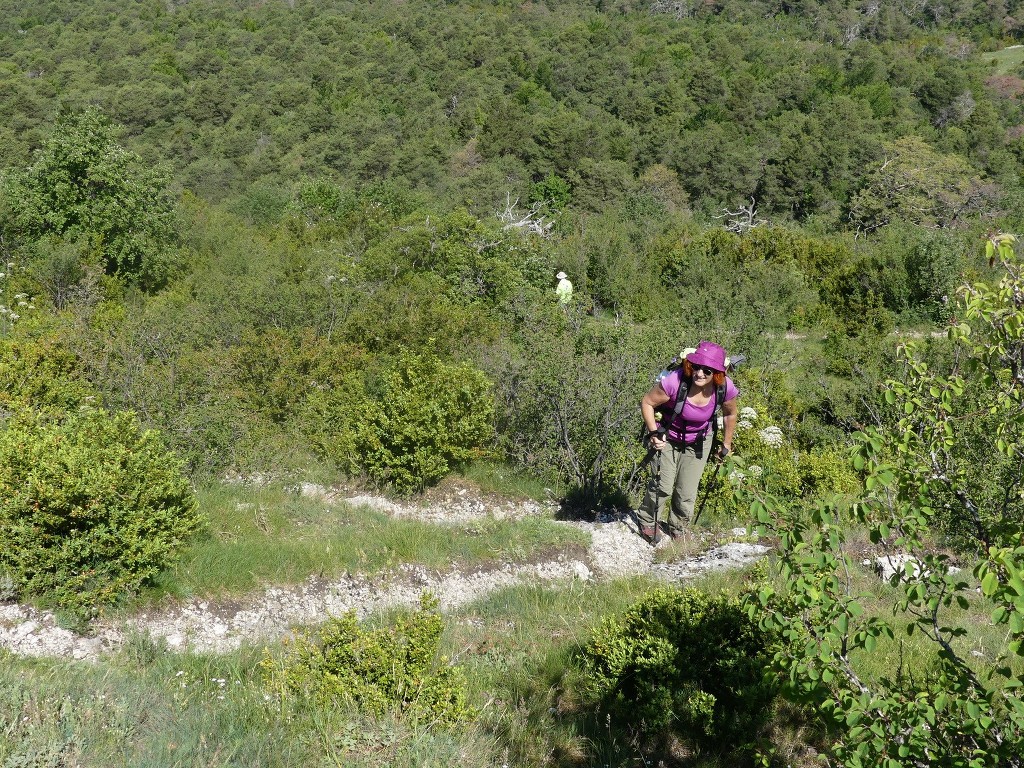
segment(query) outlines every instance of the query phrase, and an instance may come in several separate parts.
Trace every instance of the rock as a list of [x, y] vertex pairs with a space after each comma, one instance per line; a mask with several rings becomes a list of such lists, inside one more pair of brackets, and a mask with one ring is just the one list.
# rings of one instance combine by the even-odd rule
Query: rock
[[882, 579], [888, 581], [898, 572], [913, 576], [917, 575], [921, 567], [919, 562], [914, 556], [904, 553], [896, 553], [876, 558], [874, 562], [875, 571]]
[[[918, 577], [924, 566], [918, 558], [907, 553], [893, 553], [876, 558], [873, 563], [874, 569], [881, 579], [888, 581], [898, 572], [909, 578]], [[959, 573], [961, 569], [955, 566], [949, 565], [946, 573], [953, 574]], [[866, 566], [870, 561], [865, 561]]]

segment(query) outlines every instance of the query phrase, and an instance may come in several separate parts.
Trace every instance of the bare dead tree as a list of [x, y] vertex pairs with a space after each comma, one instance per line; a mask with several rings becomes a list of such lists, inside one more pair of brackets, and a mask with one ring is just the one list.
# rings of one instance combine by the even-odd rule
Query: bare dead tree
[[722, 224], [726, 230], [739, 234], [743, 234], [755, 228], [770, 223], [766, 219], [759, 217], [757, 213], [755, 200], [752, 196], [749, 206], [742, 205], [735, 211], [730, 211], [727, 207], [723, 208], [724, 214], [712, 217], [727, 220]]
[[519, 210], [519, 199], [512, 201], [509, 193], [506, 193], [506, 205], [505, 210], [496, 213], [496, 217], [504, 224], [503, 229], [508, 230], [516, 229], [522, 232], [543, 237], [548, 237], [554, 222], [545, 220], [540, 211], [547, 201], [535, 202], [526, 213]]

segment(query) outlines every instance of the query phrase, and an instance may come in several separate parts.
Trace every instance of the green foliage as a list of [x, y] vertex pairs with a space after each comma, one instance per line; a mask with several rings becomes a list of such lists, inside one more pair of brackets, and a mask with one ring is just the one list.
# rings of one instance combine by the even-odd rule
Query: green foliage
[[482, 449], [493, 436], [494, 404], [491, 384], [483, 373], [469, 365], [444, 363], [431, 349], [419, 354], [403, 352], [371, 387], [373, 402], [356, 439], [359, 460], [369, 477], [400, 492], [419, 490], [440, 480], [454, 467], [482, 455]]
[[86, 380], [80, 358], [57, 333], [49, 332], [35, 337], [31, 334], [21, 334], [0, 339], [0, 378], [5, 384], [0, 394], [0, 408], [11, 411], [32, 410], [60, 413], [76, 409], [82, 405], [97, 405], [97, 392]]
[[927, 518], [927, 525], [939, 525], [959, 547], [970, 550], [1012, 544], [1024, 524], [1024, 497], [1018, 492], [1024, 482], [1020, 445], [1024, 442], [1024, 419], [1021, 415], [1021, 356], [1024, 351], [1024, 309], [1020, 297], [1024, 286], [1021, 265], [1007, 244], [1000, 250], [1004, 276], [998, 285], [979, 283], [961, 288], [957, 310], [963, 321], [947, 331], [954, 347], [952, 364], [947, 370], [928, 365], [911, 342], [900, 351], [904, 367], [902, 379], [888, 383], [884, 400], [893, 407], [898, 420], [876, 449], [879, 433], [869, 432], [869, 439], [862, 441], [859, 462], [893, 474], [899, 482], [883, 483], [895, 492], [896, 509], [889, 513], [903, 518], [903, 505], [914, 504]]
[[756, 398], [743, 398], [733, 444], [736, 466], [732, 480], [757, 486], [769, 492], [787, 496], [799, 496], [802, 492], [798, 467], [799, 453], [789, 437], [765, 415], [747, 403], [757, 403]]
[[822, 498], [853, 493], [859, 486], [858, 478], [852, 469], [846, 453], [834, 448], [825, 447], [800, 454], [797, 465], [801, 487], [805, 495], [817, 498]]
[[[779, 538], [778, 587], [765, 585], [748, 607], [764, 628], [780, 633], [786, 643], [775, 659], [788, 676], [792, 695], [815, 704], [836, 730], [835, 758], [845, 766], [927, 764], [975, 766], [1020, 766], [1024, 747], [1024, 703], [1020, 667], [1024, 633], [1020, 549], [1024, 423], [1020, 363], [1024, 339], [1021, 264], [1012, 251], [1013, 237], [998, 234], [987, 247], [991, 259], [999, 258], [1005, 275], [998, 285], [978, 284], [961, 288], [957, 309], [964, 321], [948, 331], [958, 351], [949, 370], [935, 370], [917, 356], [914, 345], [904, 347], [904, 376], [887, 382], [886, 401], [895, 414], [886, 429], [871, 429], [859, 435], [852, 463], [864, 475], [864, 490], [851, 509], [837, 501], [821, 503], [808, 513], [775, 497], [754, 495], [751, 507], [764, 533]], [[870, 540], [898, 564], [885, 599], [891, 605], [892, 622], [865, 612], [864, 604], [873, 597], [859, 591], [852, 576], [857, 567], [844, 541], [851, 517], [868, 527]], [[853, 661], [858, 653], [871, 653], [899, 631], [915, 637], [926, 647], [926, 674], [910, 675], [898, 670], [868, 678]], [[962, 611], [972, 609], [990, 612], [995, 623], [1008, 625], [1006, 644], [995, 663], [978, 661], [969, 654]], [[980, 559], [974, 570], [980, 592], [933, 543], [938, 532]]]
[[437, 284], [454, 306], [474, 302], [501, 305], [520, 295], [531, 285], [543, 285], [549, 274], [540, 241], [499, 227], [496, 221], [483, 222], [464, 210], [456, 210], [440, 216], [411, 216], [392, 229], [366, 252], [360, 266], [366, 279], [375, 282], [400, 280], [415, 273], [431, 274], [440, 278]]
[[246, 332], [237, 346], [232, 350], [233, 362], [232, 368], [243, 402], [252, 409], [264, 413], [276, 422], [283, 422], [294, 415], [302, 404], [312, 393], [332, 390], [348, 373], [365, 365], [365, 357], [360, 350], [349, 345], [333, 343], [322, 337], [317, 337], [308, 327], [292, 333], [273, 329], [260, 333]]
[[3, 193], [13, 213], [13, 229], [20, 236], [37, 239], [49, 236], [74, 240], [83, 237], [93, 239], [109, 273], [120, 275], [145, 287], [156, 287], [167, 278], [169, 266], [168, 252], [175, 235], [173, 207], [167, 191], [168, 179], [158, 171], [145, 166], [141, 159], [118, 144], [108, 121], [94, 108], [78, 114], [66, 114], [56, 124], [52, 134], [36, 155], [33, 164], [23, 171], [8, 174], [4, 180]]
[[421, 597], [419, 610], [401, 617], [392, 628], [369, 629], [360, 625], [354, 611], [330, 619], [312, 633], [301, 635], [282, 660], [276, 661], [268, 656], [263, 662], [271, 689], [288, 694], [309, 696], [316, 706], [335, 706], [344, 702], [354, 704], [367, 713], [378, 717], [389, 711], [415, 722], [451, 726], [465, 722], [474, 714], [467, 703], [462, 670], [439, 654], [440, 641], [444, 626], [435, 597], [425, 594]]
[[942, 323], [949, 319], [956, 288], [967, 276], [976, 270], [976, 237], [945, 230], [934, 230], [908, 225], [889, 226], [873, 241], [872, 255], [861, 264], [859, 280], [862, 286], [878, 297], [887, 309], [912, 321], [916, 318]]
[[589, 318], [576, 301], [564, 308], [557, 306], [553, 296], [550, 305], [534, 307], [518, 322], [520, 343], [498, 362], [493, 374], [496, 385], [500, 447], [518, 463], [542, 475], [554, 469], [576, 489], [587, 504], [608, 499], [626, 487], [644, 453], [637, 439], [639, 414], [637, 403], [653, 382], [653, 372], [679, 350], [669, 351], [676, 341], [640, 327]]
[[378, 405], [365, 391], [365, 373], [357, 370], [337, 377], [330, 388], [312, 392], [307, 397], [296, 417], [296, 424], [309, 441], [311, 447], [317, 455], [324, 458], [348, 476], [358, 476], [362, 470], [363, 460], [360, 451], [364, 444], [368, 424]]
[[897, 217], [908, 220], [915, 224], [947, 228], [963, 226], [975, 214], [989, 205], [996, 192], [987, 187], [962, 157], [939, 154], [918, 137], [905, 137], [885, 144], [885, 161], [867, 177], [865, 187], [851, 199], [850, 219], [860, 228], [869, 232], [889, 224]]
[[130, 595], [172, 561], [188, 538], [203, 525], [190, 485], [182, 478], [177, 460], [165, 451], [157, 432], [141, 430], [132, 414], [83, 409], [56, 420], [30, 414], [10, 421], [0, 434], [0, 567], [16, 579], [21, 595], [87, 615]]
[[760, 631], [743, 610], [739, 600], [722, 595], [712, 596], [694, 589], [658, 589], [647, 594], [621, 616], [605, 619], [583, 651], [582, 664], [592, 691], [603, 710], [624, 721], [634, 723], [650, 733], [670, 733], [710, 751], [742, 753], [756, 744], [762, 727], [766, 723], [778, 685], [764, 673], [771, 657], [771, 634]]
[[742, 236], [720, 229], [707, 229], [684, 239], [670, 252], [664, 255], [662, 279], [678, 298], [679, 310], [698, 326], [717, 321], [726, 307], [729, 311], [731, 323], [740, 328], [745, 321], [763, 329], [783, 331], [799, 318], [815, 312], [818, 297], [799, 266], [810, 258], [808, 252], [822, 246], [813, 239], [783, 228], [757, 228]]
[[[810, 501], [854, 492], [859, 486], [858, 478], [851, 467], [846, 452], [834, 447], [822, 446], [802, 447], [797, 444], [794, 426], [788, 422], [785, 429], [774, 423], [767, 404], [752, 386], [748, 388], [745, 381], [742, 386], [739, 412], [733, 443], [733, 451], [716, 478], [705, 472], [699, 498], [707, 494], [705, 506], [735, 517], [745, 517], [745, 503], [737, 503], [736, 489], [742, 487], [746, 494], [766, 494], [782, 498], [802, 498]], [[776, 393], [776, 401], [785, 397]], [[754, 376], [751, 385], [757, 381]]]
[[572, 189], [566, 180], [554, 174], [549, 175], [533, 185], [531, 193], [531, 202], [536, 202], [553, 211], [561, 211], [569, 204], [572, 198]]
[[920, 135], [934, 151], [951, 142], [969, 162], [1013, 181], [1019, 162], [1007, 150], [1006, 129], [1018, 121], [1020, 106], [989, 93], [965, 37], [994, 41], [1011, 33], [1014, 15], [1001, 4], [949, 3], [892, 6], [868, 14], [845, 3], [721, 2], [678, 6], [642, 3], [566, 0], [553, 6], [449, 3], [443, 15], [427, 0], [394, 4], [371, 2], [324, 10], [276, 4], [243, 7], [223, 0], [169, 10], [92, 0], [69, 30], [56, 0], [35, 0], [27, 6], [6, 2], [2, 33], [9, 45], [0, 77], [0, 104], [11, 117], [0, 133], [4, 165], [21, 165], [60, 105], [96, 105], [126, 127], [126, 136], [144, 159], [171, 158], [178, 182], [208, 199], [242, 198], [234, 208], [262, 224], [277, 219], [290, 184], [314, 174], [349, 180], [397, 179], [452, 206], [471, 201], [477, 213], [492, 212], [506, 197], [598, 211], [632, 195], [636, 180], [658, 165], [670, 170], [698, 210], [717, 213], [753, 197], [772, 219], [819, 220], [840, 227], [852, 195], [863, 187], [864, 176], [884, 163], [883, 143], [896, 136]]

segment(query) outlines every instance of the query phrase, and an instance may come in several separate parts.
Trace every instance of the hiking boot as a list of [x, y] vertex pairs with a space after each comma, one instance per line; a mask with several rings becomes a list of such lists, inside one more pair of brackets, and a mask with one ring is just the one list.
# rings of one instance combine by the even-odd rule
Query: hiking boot
[[672, 541], [681, 542], [689, 542], [694, 541], [695, 535], [692, 530], [684, 529], [671, 529], [666, 532], [666, 534]]

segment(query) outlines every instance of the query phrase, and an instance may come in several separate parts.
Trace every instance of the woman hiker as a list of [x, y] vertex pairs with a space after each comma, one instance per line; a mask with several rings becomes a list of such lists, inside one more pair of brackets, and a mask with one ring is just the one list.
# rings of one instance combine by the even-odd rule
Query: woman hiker
[[[658, 511], [665, 498], [672, 497], [666, 528], [669, 536], [676, 539], [691, 520], [700, 482], [713, 442], [717, 405], [720, 398], [724, 425], [722, 439], [715, 452], [720, 461], [730, 452], [737, 419], [737, 389], [726, 373], [728, 365], [725, 350], [716, 344], [702, 340], [697, 348], [685, 355], [682, 365], [665, 375], [641, 400], [641, 413], [650, 437], [649, 447], [659, 453], [654, 460], [656, 468], [637, 513], [641, 534], [652, 543], [656, 543]], [[684, 397], [683, 406], [678, 406], [679, 397]], [[660, 423], [655, 411], [663, 413]]]

